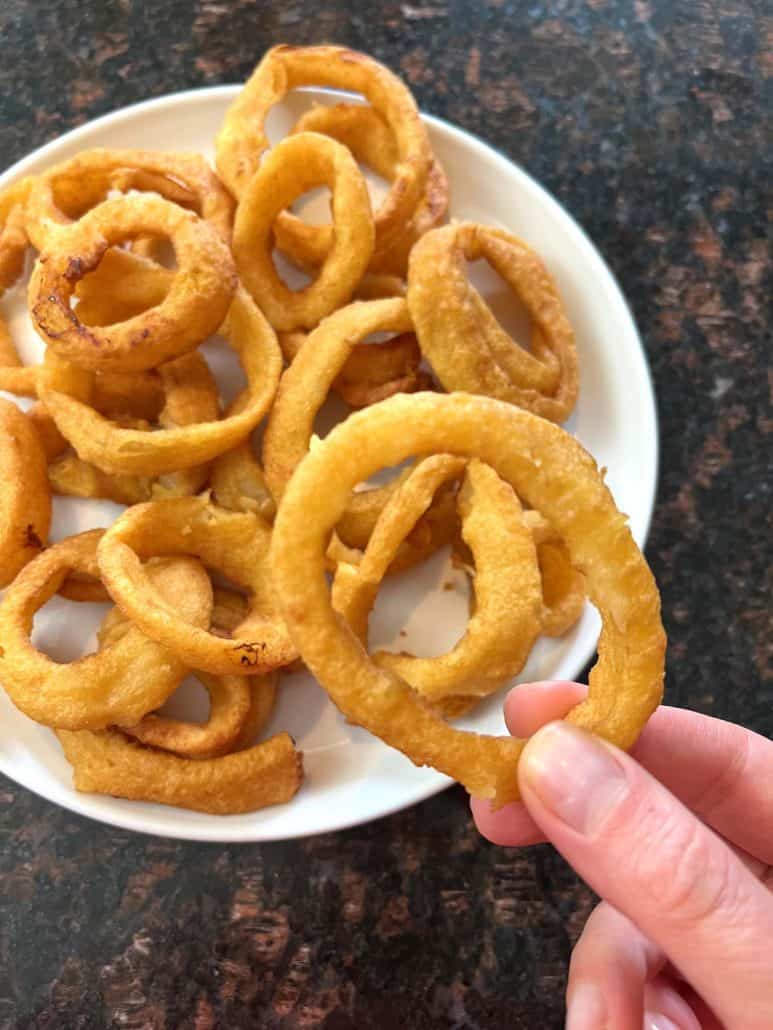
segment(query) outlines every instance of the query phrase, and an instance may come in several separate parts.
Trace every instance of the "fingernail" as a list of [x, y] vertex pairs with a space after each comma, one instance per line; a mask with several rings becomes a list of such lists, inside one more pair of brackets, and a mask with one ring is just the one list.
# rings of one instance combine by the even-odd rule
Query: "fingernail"
[[528, 743], [521, 758], [520, 777], [551, 813], [576, 831], [586, 836], [593, 836], [607, 817], [625, 797], [628, 791], [627, 779], [613, 752], [595, 737], [564, 722], [554, 722], [543, 728]]
[[679, 1026], [669, 1018], [661, 1013], [646, 1012], [644, 1016], [644, 1030], [679, 1030]]
[[579, 984], [573, 988], [568, 1000], [566, 1030], [602, 1030], [606, 1025], [606, 1007], [604, 999], [598, 987], [594, 983], [587, 982]]

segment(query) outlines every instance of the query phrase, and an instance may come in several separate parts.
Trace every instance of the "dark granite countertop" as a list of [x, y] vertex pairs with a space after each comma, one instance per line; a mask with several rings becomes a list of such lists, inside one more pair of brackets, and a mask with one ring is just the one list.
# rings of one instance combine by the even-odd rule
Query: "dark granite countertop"
[[[572, 0], [560, 4], [451, 0], [256, 3], [245, 0], [4, 0], [0, 9], [0, 139], [3, 165], [93, 116], [144, 98], [190, 87], [242, 79], [272, 43], [338, 41], [372, 52], [405, 75], [423, 107], [475, 132], [518, 161], [555, 193], [587, 230], [621, 281], [641, 329], [656, 383], [662, 438], [661, 483], [648, 554], [661, 587], [669, 637], [668, 700], [773, 733], [771, 666], [771, 339], [765, 319], [772, 281], [765, 206], [772, 161], [764, 124], [771, 97], [773, 22], [766, 1]], [[0, 1028], [264, 1027], [549, 1028], [563, 1026], [563, 992], [568, 954], [594, 899], [550, 849], [506, 850], [483, 844], [470, 825], [465, 795], [457, 788], [396, 816], [339, 834], [270, 846], [203, 846], [135, 836], [76, 818], [0, 778]]]

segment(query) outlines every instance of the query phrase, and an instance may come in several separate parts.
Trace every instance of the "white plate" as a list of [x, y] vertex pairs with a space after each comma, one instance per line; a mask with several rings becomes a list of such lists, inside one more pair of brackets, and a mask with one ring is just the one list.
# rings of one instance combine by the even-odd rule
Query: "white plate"
[[[473, 136], [438, 119], [425, 116], [434, 150], [450, 175], [453, 217], [502, 225], [535, 246], [557, 281], [577, 335], [581, 376], [581, 399], [568, 427], [609, 471], [607, 480], [621, 509], [629, 514], [633, 535], [643, 545], [649, 524], [656, 486], [657, 432], [653, 392], [646, 362], [634, 322], [613, 276], [587, 237], [561, 206], [520, 168]], [[97, 820], [133, 830], [187, 839], [243, 842], [283, 839], [339, 829], [374, 819], [423, 800], [446, 787], [450, 780], [430, 769], [420, 769], [364, 731], [348, 726], [309, 675], [286, 677], [272, 727], [291, 731], [305, 755], [306, 781], [294, 802], [253, 814], [222, 817], [74, 792], [68, 765], [52, 732], [21, 715], [0, 690], [0, 771], [51, 801]], [[25, 174], [35, 173], [88, 147], [125, 147], [202, 152], [211, 158], [215, 134], [238, 87], [226, 86], [174, 95], [133, 106], [80, 127], [22, 160], [0, 178], [0, 187]], [[372, 642], [434, 655], [450, 647], [462, 632], [466, 616], [466, 585], [441, 553], [417, 574], [386, 585], [373, 620]], [[590, 606], [576, 628], [559, 641], [539, 643], [520, 679], [571, 678], [579, 674], [594, 652], [600, 622]], [[90, 639], [101, 613], [99, 605], [77, 606], [55, 598], [35, 621], [35, 642], [61, 661], [76, 657]], [[56, 499], [53, 539], [111, 522], [120, 510], [112, 504]], [[41, 346], [29, 324], [18, 287], [1, 301], [25, 360], [39, 360]], [[312, 100], [327, 102], [341, 98], [325, 91], [303, 91], [292, 95], [272, 115], [272, 133], [285, 133]], [[487, 733], [502, 733], [501, 695], [487, 702], [463, 725]], [[479, 283], [507, 323], [495, 280], [484, 272]], [[457, 589], [441, 589], [450, 579]]]

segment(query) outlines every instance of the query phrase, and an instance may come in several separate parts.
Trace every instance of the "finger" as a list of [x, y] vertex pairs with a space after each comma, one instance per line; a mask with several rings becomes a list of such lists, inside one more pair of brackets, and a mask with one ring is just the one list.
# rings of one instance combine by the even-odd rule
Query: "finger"
[[507, 728], [511, 735], [521, 738], [528, 738], [549, 722], [562, 718], [587, 695], [587, 686], [569, 681], [543, 681], [518, 685], [510, 690], [504, 704], [504, 715]]
[[626, 1030], [641, 1030], [644, 1010], [644, 985], [656, 975], [665, 962], [665, 955], [625, 916], [606, 902], [601, 902], [591, 914], [572, 953], [567, 991], [568, 1026], [578, 1029], [606, 1026]]
[[760, 735], [731, 723], [681, 709], [662, 707], [652, 716], [632, 752], [635, 758], [703, 820], [736, 845], [767, 864], [773, 863], [773, 743]]
[[510, 847], [524, 847], [546, 841], [544, 832], [538, 827], [524, 805], [520, 802], [511, 803], [494, 812], [489, 801], [477, 798], [470, 798], [470, 806], [475, 824], [481, 835], [494, 844]]
[[769, 946], [773, 936], [773, 898], [728, 847], [631, 757], [567, 723], [555, 722], [539, 731], [526, 746], [518, 770], [523, 799], [536, 823], [593, 889], [632, 920], [670, 958], [721, 1019], [733, 1026], [741, 997], [747, 1026], [751, 1029], [773, 1026], [773, 996], [770, 987], [773, 965]]
[[[561, 718], [587, 695], [587, 687], [568, 681], [546, 681], [518, 685], [509, 692], [504, 704], [504, 715], [508, 730], [513, 736], [527, 738], [548, 722]], [[473, 818], [480, 833], [493, 843], [504, 846], [527, 846], [545, 841], [544, 834], [536, 825], [523, 804], [517, 801], [493, 813], [489, 802], [472, 798], [471, 803]]]
[[674, 1030], [702, 1030], [700, 1023], [673, 983], [661, 972], [667, 957], [629, 919], [606, 902], [602, 902], [593, 911], [572, 953], [567, 992], [567, 1007], [572, 1028], [608, 1026], [623, 1030]]
[[[773, 863], [773, 743], [761, 736], [736, 725], [693, 712], [664, 706], [651, 716], [631, 754], [690, 808], [729, 841], [767, 865]], [[587, 686], [556, 681], [518, 686], [511, 691], [505, 703], [505, 718], [510, 731], [519, 736], [529, 736], [552, 718], [561, 718], [587, 694]], [[506, 839], [512, 845], [537, 843], [540, 839], [534, 826], [518, 806], [508, 807], [496, 816], [485, 820], [483, 834], [496, 842]], [[477, 805], [474, 811], [476, 821], [484, 822]]]
[[666, 976], [657, 976], [653, 982], [646, 984], [644, 992], [644, 1017], [643, 1026], [644, 1030], [722, 1030], [714, 1016], [712, 1022], [704, 1022], [696, 1013], [674, 984]]

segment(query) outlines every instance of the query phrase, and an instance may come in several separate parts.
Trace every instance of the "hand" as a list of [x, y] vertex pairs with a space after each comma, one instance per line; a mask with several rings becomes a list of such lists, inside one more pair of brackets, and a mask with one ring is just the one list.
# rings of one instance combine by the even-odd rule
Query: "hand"
[[557, 722], [585, 695], [587, 688], [571, 682], [527, 684], [513, 689], [505, 704], [505, 720], [512, 735], [530, 737], [518, 769], [523, 801], [493, 813], [487, 802], [472, 799], [472, 811], [480, 832], [495, 844], [522, 846], [549, 840], [603, 900], [592, 914], [572, 954], [567, 992], [567, 1030], [771, 1030], [773, 1017], [773, 742], [734, 725], [684, 710], [661, 707], [650, 720], [630, 756], [567, 723]]

